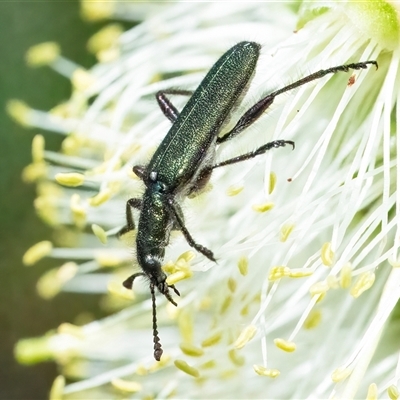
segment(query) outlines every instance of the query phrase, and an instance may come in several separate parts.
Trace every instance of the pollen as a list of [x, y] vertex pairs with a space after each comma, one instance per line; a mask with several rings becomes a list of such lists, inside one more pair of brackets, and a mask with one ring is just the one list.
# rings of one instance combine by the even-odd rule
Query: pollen
[[33, 265], [43, 258], [49, 255], [50, 255], [51, 251], [52, 251], [53, 247], [52, 243], [49, 241], [42, 241], [37, 243], [27, 250], [23, 256], [22, 260], [24, 265], [29, 266]]
[[95, 84], [96, 80], [94, 76], [86, 70], [82, 68], [77, 68], [73, 73], [71, 79], [72, 84], [76, 90], [83, 92]]
[[245, 363], [245, 358], [242, 356], [238, 354], [237, 350], [233, 349], [230, 349], [228, 353], [229, 358], [233, 364], [239, 367], [244, 365]]
[[84, 332], [82, 328], [76, 325], [74, 325], [70, 323], [62, 323], [57, 329], [57, 333], [71, 335], [79, 339], [83, 339], [85, 336]]
[[37, 67], [52, 64], [60, 55], [60, 49], [58, 44], [54, 42], [45, 42], [31, 47], [27, 52], [25, 58], [28, 65], [32, 67]]
[[399, 390], [398, 390], [397, 386], [392, 384], [392, 385], [389, 386], [387, 390], [389, 398], [392, 400], [398, 400], [400, 396]]
[[86, 220], [86, 216], [87, 216], [85, 208], [80, 204], [80, 196], [77, 194], [73, 194], [71, 197], [70, 203], [70, 207], [72, 214], [73, 221], [76, 226], [81, 228], [85, 226]]
[[96, 224], [92, 224], [91, 227], [94, 234], [100, 241], [102, 244], [106, 244], [107, 242], [107, 235], [103, 228]]
[[298, 270], [289, 270], [289, 274], [288, 277], [293, 278], [301, 278], [310, 276], [314, 273], [313, 272], [312, 270], [308, 270], [300, 269]]
[[366, 398], [368, 400], [376, 400], [378, 397], [378, 388], [376, 384], [377, 383], [371, 383], [368, 388], [368, 390]]
[[34, 136], [32, 143], [32, 157], [33, 163], [42, 163], [44, 160], [44, 155], [45, 141], [43, 135], [38, 134]]
[[179, 369], [185, 373], [192, 376], [199, 379], [200, 375], [199, 371], [195, 368], [191, 366], [186, 362], [183, 360], [179, 360], [179, 359], [174, 361], [174, 365]]
[[269, 188], [268, 190], [269, 194], [272, 194], [274, 190], [276, 185], [277, 179], [276, 173], [272, 172], [270, 173], [269, 182]]
[[201, 344], [202, 347], [208, 347], [213, 346], [217, 344], [221, 341], [222, 337], [222, 332], [219, 331], [217, 332], [203, 340]]
[[204, 350], [190, 343], [181, 343], [180, 346], [181, 351], [186, 355], [194, 357], [199, 357], [203, 355], [204, 354]]
[[99, 193], [88, 200], [89, 204], [93, 207], [97, 207], [106, 202], [111, 198], [111, 189], [109, 188], [104, 188], [106, 189], [100, 191]]
[[327, 282], [325, 281], [315, 282], [310, 288], [309, 291], [312, 297], [313, 296], [318, 295], [325, 294], [330, 288]]
[[371, 288], [375, 280], [375, 275], [374, 273], [369, 271], [364, 273], [360, 275], [354, 284], [350, 291], [350, 293], [354, 298], [358, 298], [362, 293]]
[[231, 185], [227, 190], [227, 195], [232, 197], [237, 195], [243, 191], [244, 187], [243, 185]]
[[247, 257], [243, 256], [239, 258], [238, 263], [238, 268], [241, 275], [245, 276], [248, 274], [248, 270], [249, 262]]
[[270, 269], [270, 270], [268, 278], [269, 281], [274, 281], [280, 279], [284, 277], [289, 277], [291, 272], [289, 267], [283, 266], [275, 266]]
[[237, 283], [235, 279], [231, 278], [229, 278], [227, 282], [228, 287], [231, 292], [233, 293], [235, 292], [237, 287]]
[[342, 367], [335, 369], [331, 375], [331, 377], [332, 381], [336, 383], [340, 382], [344, 380], [351, 374], [352, 370], [348, 368], [345, 368]]
[[55, 180], [60, 184], [64, 186], [72, 187], [76, 187], [80, 186], [84, 183], [85, 179], [84, 175], [80, 173], [59, 173], [55, 175]]
[[320, 323], [322, 319], [322, 316], [321, 311], [317, 310], [312, 310], [307, 317], [304, 322], [303, 327], [308, 330], [316, 328]]
[[286, 352], [294, 352], [296, 349], [296, 344], [293, 342], [288, 341], [281, 338], [278, 338], [274, 339], [275, 346], [282, 350]]
[[90, 0], [82, 0], [81, 3], [81, 16], [84, 20], [93, 22], [95, 21], [99, 21], [110, 18], [113, 14], [115, 6], [115, 2], [110, 1], [108, 2], [94, 2]]
[[280, 241], [284, 243], [285, 242], [286, 242], [288, 238], [293, 231], [295, 227], [295, 225], [291, 223], [287, 223], [282, 226], [280, 230]]
[[321, 252], [321, 258], [322, 262], [324, 265], [329, 267], [332, 266], [332, 265], [334, 261], [334, 252], [332, 251], [331, 244], [330, 242], [326, 242], [322, 247]]
[[124, 287], [119, 280], [117, 283], [116, 281], [112, 281], [108, 283], [107, 288], [108, 292], [113, 295], [123, 299], [129, 300], [133, 300], [135, 296], [133, 290], [129, 290]]
[[185, 269], [187, 270], [180, 270], [175, 272], [168, 276], [166, 281], [168, 285], [173, 285], [183, 280], [190, 278], [193, 274], [193, 272], [189, 269]]
[[63, 398], [63, 394], [65, 385], [65, 380], [64, 376], [60, 375], [55, 378], [50, 390], [49, 399], [50, 400], [59, 400]]
[[116, 389], [122, 392], [130, 393], [134, 393], [138, 392], [142, 390], [142, 385], [139, 383], [134, 381], [130, 381], [118, 378], [111, 380], [111, 385]]
[[110, 24], [100, 30], [91, 37], [88, 42], [87, 45], [88, 50], [92, 53], [95, 54], [101, 51], [108, 49], [114, 45], [115, 45], [119, 38], [123, 32], [123, 28], [122, 25], [114, 23], [115, 24]]
[[252, 207], [253, 210], [257, 212], [262, 213], [269, 211], [274, 208], [274, 203], [272, 202], [266, 202], [264, 203], [258, 204], [254, 204]]
[[255, 335], [257, 332], [257, 328], [253, 325], [249, 325], [241, 332], [239, 336], [233, 344], [236, 349], [240, 349], [244, 347]]
[[342, 268], [340, 272], [340, 276], [339, 283], [342, 288], [345, 289], [349, 288], [351, 286], [352, 278], [352, 267], [350, 263], [346, 263]]
[[21, 101], [13, 99], [8, 101], [6, 106], [6, 110], [9, 116], [16, 122], [23, 126], [27, 127], [31, 125], [30, 123], [32, 110], [27, 104]]
[[274, 369], [266, 368], [260, 365], [255, 365], [257, 364], [253, 365], [253, 368], [256, 373], [261, 376], [267, 376], [265, 377], [275, 378], [279, 376], [280, 375], [280, 371], [278, 369]]

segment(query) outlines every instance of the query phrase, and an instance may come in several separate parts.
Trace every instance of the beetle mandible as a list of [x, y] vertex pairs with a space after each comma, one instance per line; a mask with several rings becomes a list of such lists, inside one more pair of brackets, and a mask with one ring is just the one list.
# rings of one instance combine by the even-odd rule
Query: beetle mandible
[[[126, 213], [127, 225], [119, 231], [122, 234], [135, 228], [131, 209], [136, 207], [140, 212], [136, 240], [137, 259], [142, 271], [134, 274], [124, 281], [123, 285], [131, 290], [135, 277], [142, 276], [149, 278], [152, 301], [154, 352], [154, 358], [159, 361], [163, 352], [157, 329], [155, 294], [155, 288], [167, 298], [172, 304], [177, 305], [171, 296], [169, 289], [180, 295], [175, 286], [166, 284], [167, 275], [162, 271], [161, 266], [172, 228], [180, 230], [189, 244], [209, 259], [215, 261], [213, 252], [195, 241], [187, 229], [179, 203], [187, 196], [200, 191], [210, 179], [213, 169], [247, 160], [262, 154], [271, 149], [281, 147], [288, 144], [294, 147], [294, 142], [289, 140], [278, 140], [265, 144], [253, 151], [215, 164], [215, 155], [217, 146], [233, 138], [255, 122], [269, 107], [277, 96], [312, 81], [340, 71], [346, 72], [350, 69], [366, 69], [369, 63], [378, 67], [377, 61], [368, 61], [338, 66], [316, 72], [265, 96], [245, 112], [238, 120], [234, 127], [223, 136], [219, 136], [224, 122], [248, 87], [255, 70], [261, 47], [257, 42], [243, 41], [232, 47], [218, 59], [194, 92], [183, 90], [170, 90], [157, 92], [156, 97], [162, 112], [172, 122], [172, 126], [155, 152], [147, 166], [134, 166], [133, 170], [144, 182], [145, 190], [142, 198], [130, 198], [126, 205]], [[191, 97], [180, 113], [169, 100], [167, 95], [182, 95]]]

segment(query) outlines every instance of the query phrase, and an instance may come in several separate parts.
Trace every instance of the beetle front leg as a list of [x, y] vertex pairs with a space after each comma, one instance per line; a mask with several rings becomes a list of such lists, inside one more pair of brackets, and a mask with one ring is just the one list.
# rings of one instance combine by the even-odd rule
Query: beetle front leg
[[118, 232], [118, 236], [121, 236], [126, 233], [134, 230], [135, 229], [135, 225], [132, 213], [132, 208], [135, 208], [139, 210], [141, 209], [141, 199], [136, 198], [132, 198], [127, 201], [126, 206], [126, 218], [127, 224]]

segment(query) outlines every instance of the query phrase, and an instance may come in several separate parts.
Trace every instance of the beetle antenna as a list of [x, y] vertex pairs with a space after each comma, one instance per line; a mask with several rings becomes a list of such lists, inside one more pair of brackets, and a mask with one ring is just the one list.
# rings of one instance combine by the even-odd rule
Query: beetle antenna
[[156, 300], [155, 295], [154, 284], [150, 282], [150, 289], [152, 300], [152, 304], [153, 326], [153, 331], [154, 353], [154, 358], [158, 361], [160, 361], [160, 359], [163, 353], [162, 346], [160, 342], [160, 339], [158, 335], [157, 325], [156, 306]]

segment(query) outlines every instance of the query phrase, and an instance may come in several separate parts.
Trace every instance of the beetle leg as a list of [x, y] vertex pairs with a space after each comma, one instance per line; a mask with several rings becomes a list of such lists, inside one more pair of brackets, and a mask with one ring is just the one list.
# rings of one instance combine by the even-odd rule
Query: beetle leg
[[185, 226], [184, 221], [182, 217], [182, 212], [177, 204], [172, 203], [172, 201], [169, 201], [168, 204], [171, 212], [175, 220], [174, 225], [181, 231], [189, 245], [195, 249], [206, 257], [212, 261], [216, 262], [212, 251], [205, 247], [195, 242], [195, 241]]
[[224, 161], [216, 164], [211, 167], [213, 169], [224, 166], [244, 161], [255, 157], [264, 153], [273, 148], [283, 147], [287, 144], [292, 145], [294, 150], [296, 144], [292, 141], [281, 140], [277, 140], [268, 143], [262, 146], [251, 152], [247, 153], [241, 155]]
[[134, 230], [135, 229], [135, 225], [132, 213], [132, 208], [135, 208], [139, 210], [141, 209], [141, 199], [136, 198], [132, 198], [127, 201], [126, 206], [126, 218], [127, 224], [118, 232], [118, 236], [121, 236], [126, 233]]
[[167, 97], [166, 94], [176, 95], [180, 95], [191, 96], [193, 92], [186, 90], [180, 90], [168, 89], [170, 90], [158, 91], [156, 94], [156, 98], [159, 106], [164, 115], [173, 123], [178, 119], [179, 113], [175, 106], [171, 102]]

